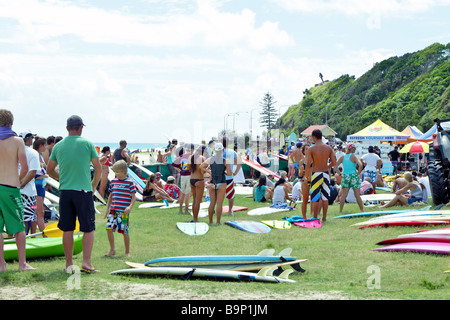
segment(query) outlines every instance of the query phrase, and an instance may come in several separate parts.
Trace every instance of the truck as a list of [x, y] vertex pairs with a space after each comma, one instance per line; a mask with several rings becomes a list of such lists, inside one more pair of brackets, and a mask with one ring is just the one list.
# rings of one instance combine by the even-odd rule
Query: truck
[[433, 134], [432, 141], [430, 145], [428, 166], [427, 168], [432, 194], [432, 198], [435, 205], [445, 204], [449, 203], [450, 195], [450, 123], [450, 119], [435, 119], [434, 121], [437, 126], [436, 134]]

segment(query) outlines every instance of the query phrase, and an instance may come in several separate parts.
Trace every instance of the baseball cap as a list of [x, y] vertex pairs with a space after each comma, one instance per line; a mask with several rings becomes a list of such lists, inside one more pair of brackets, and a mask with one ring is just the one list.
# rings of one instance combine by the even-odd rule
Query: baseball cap
[[221, 143], [216, 143], [215, 146], [215, 151], [220, 151], [224, 150], [223, 144]]
[[176, 179], [172, 176], [168, 176], [167, 179], [168, 182], [174, 182], [175, 180]]
[[355, 144], [351, 143], [347, 145], [347, 149], [355, 148], [356, 150], [356, 148]]
[[23, 138], [27, 138], [29, 136], [35, 137], [36, 135], [37, 134], [33, 134], [30, 130], [26, 129], [20, 133], [19, 136]]
[[73, 115], [67, 119], [67, 126], [85, 126], [85, 125], [80, 117], [76, 115]]

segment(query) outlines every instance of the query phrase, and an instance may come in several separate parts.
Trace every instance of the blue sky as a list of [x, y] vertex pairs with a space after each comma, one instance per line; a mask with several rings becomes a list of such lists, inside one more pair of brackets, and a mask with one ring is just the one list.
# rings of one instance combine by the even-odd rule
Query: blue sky
[[319, 72], [325, 79], [332, 80], [344, 74], [360, 76], [381, 60], [420, 50], [436, 42], [450, 43], [450, 0], [229, 0], [136, 0], [132, 1], [108, 0], [60, 1], [15, 0], [0, 2], [0, 107], [12, 110], [15, 117], [14, 130], [30, 129], [43, 136], [66, 135], [65, 121], [72, 114], [79, 114], [87, 125], [82, 135], [95, 142], [113, 142], [123, 139], [133, 142], [164, 142], [166, 135], [197, 143], [202, 139], [208, 140], [226, 126], [240, 133], [252, 131], [254, 135], [262, 131], [259, 125], [259, 103], [267, 91], [278, 101], [275, 107], [282, 113], [301, 100], [303, 90], [319, 82]]

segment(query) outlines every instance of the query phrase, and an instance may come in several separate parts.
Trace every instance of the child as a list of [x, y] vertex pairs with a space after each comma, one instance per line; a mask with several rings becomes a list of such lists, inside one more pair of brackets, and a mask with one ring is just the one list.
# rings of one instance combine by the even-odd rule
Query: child
[[112, 170], [116, 173], [116, 178], [111, 181], [109, 188], [110, 193], [104, 218], [108, 217], [106, 227], [108, 238], [110, 245], [110, 251], [105, 256], [115, 255], [114, 237], [113, 232], [116, 231], [123, 234], [125, 247], [125, 254], [128, 258], [130, 254], [129, 223], [129, 215], [135, 201], [135, 195], [136, 189], [133, 181], [128, 178], [127, 173], [127, 165], [124, 160], [120, 160], [113, 165]]

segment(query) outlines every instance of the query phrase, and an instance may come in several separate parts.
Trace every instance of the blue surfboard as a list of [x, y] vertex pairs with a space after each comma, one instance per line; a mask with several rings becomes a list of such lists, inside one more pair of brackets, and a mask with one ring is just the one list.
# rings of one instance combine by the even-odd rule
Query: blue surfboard
[[144, 181], [137, 176], [135, 172], [133, 172], [129, 167], [127, 172], [130, 179], [135, 183], [137, 189], [141, 194], [143, 191], [144, 188], [145, 190], [145, 185]]
[[228, 221], [224, 223], [227, 224], [233, 227], [240, 229], [240, 230], [252, 233], [268, 233], [272, 231], [270, 227], [265, 224], [261, 223], [262, 222], [252, 221], [243, 220], [241, 221]]
[[396, 210], [385, 210], [377, 211], [361, 212], [343, 215], [332, 217], [332, 219], [345, 218], [351, 218], [367, 216], [378, 215], [385, 215], [401, 213], [413, 212], [422, 211], [426, 211], [430, 210], [431, 206], [428, 206], [423, 208], [417, 209]]

